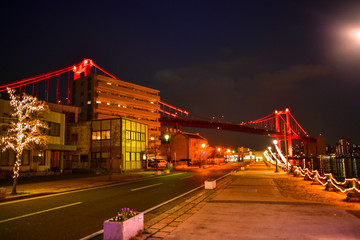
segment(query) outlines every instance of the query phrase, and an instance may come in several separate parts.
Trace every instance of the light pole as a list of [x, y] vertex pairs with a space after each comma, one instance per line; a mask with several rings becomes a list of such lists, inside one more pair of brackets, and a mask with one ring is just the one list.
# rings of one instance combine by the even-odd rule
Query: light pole
[[221, 148], [219, 147], [218, 146], [217, 150], [219, 153], [217, 160], [217, 164], [220, 165], [219, 162], [219, 160], [221, 156]]
[[[170, 135], [168, 134], [167, 133], [164, 137], [167, 145], [166, 150], [166, 156], [168, 159], [169, 153], [168, 153], [169, 151], [169, 145], [170, 147], [169, 143]], [[171, 152], [170, 150], [170, 156], [168, 160], [167, 158], [168, 161], [168, 165], [170, 162], [171, 156]], [[167, 167], [170, 169], [168, 166], [170, 166], [169, 164]]]
[[[275, 160], [276, 164], [275, 173], [276, 173], [280, 172], [278, 170], [278, 162], [276, 158]], [[268, 149], [271, 150], [271, 148], [269, 145]], [[276, 141], [275, 139], [274, 142]]]
[[[204, 142], [201, 146], [202, 146], [203, 151], [202, 152], [202, 156], [204, 159], [205, 161], [205, 146], [206, 146]], [[204, 160], [203, 162], [205, 162]], [[203, 164], [202, 163], [202, 165], [203, 165]]]
[[289, 175], [289, 166], [288, 151], [287, 137], [286, 134], [286, 123], [284, 120], [284, 136], [285, 150], [286, 164], [287, 172]]

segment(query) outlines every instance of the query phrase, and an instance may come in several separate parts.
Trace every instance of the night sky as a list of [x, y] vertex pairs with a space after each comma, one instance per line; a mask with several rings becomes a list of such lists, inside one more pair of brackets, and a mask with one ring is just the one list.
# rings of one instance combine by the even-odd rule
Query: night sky
[[[360, 144], [360, 34], [355, 31], [360, 30], [360, 1], [296, 1], [238, 1], [72, 1], [68, 4], [63, 1], [46, 1], [42, 3], [31, 1], [8, 1], [1, 6], [1, 83], [10, 82], [69, 66], [88, 58], [120, 79], [160, 90], [161, 100], [197, 115], [232, 122], [245, 122], [263, 117], [277, 110], [282, 110], [288, 107], [296, 119], [311, 136], [324, 135], [327, 144], [333, 145], [343, 136], [353, 139], [353, 143]], [[207, 137], [211, 145], [239, 146], [256, 147], [260, 150], [271, 143], [270, 138], [238, 133], [212, 130], [190, 129]]]

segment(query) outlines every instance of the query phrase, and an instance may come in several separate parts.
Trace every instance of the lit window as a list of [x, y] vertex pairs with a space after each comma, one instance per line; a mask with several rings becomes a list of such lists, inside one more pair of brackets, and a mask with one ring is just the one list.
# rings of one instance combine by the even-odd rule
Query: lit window
[[155, 103], [151, 101], [150, 103], [153, 104]]
[[112, 83], [107, 82], [108, 85], [112, 85]]
[[101, 104], [101, 101], [96, 101], [97, 104]]
[[90, 105], [91, 103], [91, 101], [87, 101], [87, 104]]
[[118, 103], [118, 107], [121, 107], [120, 103], [119, 105]]
[[107, 105], [110, 105], [110, 103], [107, 103]]

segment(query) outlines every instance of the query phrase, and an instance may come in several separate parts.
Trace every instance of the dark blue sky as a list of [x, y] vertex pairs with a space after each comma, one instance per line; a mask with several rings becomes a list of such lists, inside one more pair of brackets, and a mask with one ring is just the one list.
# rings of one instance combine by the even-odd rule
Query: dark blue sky
[[[223, 114], [225, 121], [238, 122], [254, 120], [269, 114], [275, 110], [289, 108], [296, 119], [313, 137], [322, 133], [328, 144], [335, 144], [340, 137], [345, 136], [360, 144], [360, 103], [359, 99], [360, 81], [360, 40], [354, 39], [350, 32], [360, 27], [360, 1], [295, 1], [103, 1], [72, 1], [68, 3], [62, 1], [33, 2], [24, 3], [8, 1], [2, 8], [1, 21], [1, 84], [51, 71], [79, 62], [84, 58], [91, 58], [95, 63], [123, 80], [160, 90], [162, 100], [200, 116], [220, 118]], [[195, 129], [207, 137], [212, 145], [218, 144], [235, 146], [264, 147], [270, 143], [270, 139], [244, 134]]]

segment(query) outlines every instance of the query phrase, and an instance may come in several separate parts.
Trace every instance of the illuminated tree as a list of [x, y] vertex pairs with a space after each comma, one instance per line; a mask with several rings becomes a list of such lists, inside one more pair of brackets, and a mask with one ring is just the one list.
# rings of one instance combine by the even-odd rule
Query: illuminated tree
[[41, 101], [40, 101], [35, 97], [24, 94], [21, 98], [19, 95], [14, 95], [15, 90], [7, 88], [10, 98], [10, 104], [13, 108], [12, 119], [7, 130], [6, 135], [1, 138], [2, 151], [9, 149], [13, 150], [16, 154], [16, 160], [13, 169], [13, 186], [11, 195], [17, 195], [16, 191], [17, 181], [21, 164], [21, 160], [24, 149], [29, 149], [37, 145], [46, 143], [46, 134], [40, 130], [48, 128], [45, 122], [41, 121], [40, 113], [48, 110], [47, 106]]

